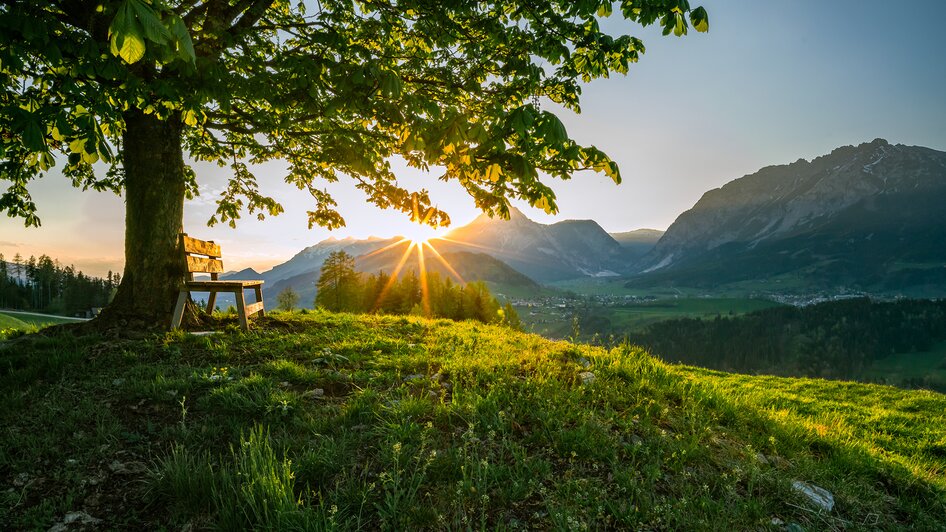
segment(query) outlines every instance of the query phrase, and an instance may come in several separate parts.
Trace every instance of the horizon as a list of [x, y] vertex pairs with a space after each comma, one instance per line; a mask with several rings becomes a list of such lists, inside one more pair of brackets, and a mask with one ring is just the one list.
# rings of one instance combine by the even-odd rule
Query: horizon
[[[849, 2], [844, 26], [823, 16], [816, 3], [777, 2], [758, 5], [745, 1], [726, 2], [709, 0], [703, 3], [710, 15], [710, 32], [681, 38], [659, 37], [659, 30], [628, 27], [628, 32], [642, 38], [648, 50], [626, 76], [584, 84], [581, 115], [558, 113], [572, 137], [581, 143], [596, 145], [614, 158], [621, 168], [625, 183], [616, 187], [606, 177], [578, 172], [571, 181], [547, 180], [558, 197], [560, 213], [553, 217], [517, 201], [511, 202], [531, 219], [544, 224], [571, 219], [593, 219], [611, 234], [644, 228], [664, 230], [707, 191], [766, 167], [824, 155], [841, 146], [862, 144], [881, 137], [892, 143], [946, 150], [946, 104], [938, 94], [946, 82], [946, 68], [937, 68], [931, 50], [941, 49], [946, 40], [930, 16], [917, 21], [914, 10], [891, 10], [883, 2]], [[286, 208], [285, 214], [261, 222], [244, 216], [234, 231], [222, 223], [210, 229], [205, 224], [228, 174], [210, 163], [192, 164], [199, 177], [201, 195], [185, 205], [185, 233], [223, 245], [227, 269], [235, 271], [250, 267], [263, 272], [327, 237], [390, 238], [412, 227], [406, 215], [367, 206], [361, 193], [344, 180], [331, 187], [349, 226], [335, 231], [305, 228], [309, 196], [280, 181], [281, 163], [254, 167], [261, 182]], [[21, 219], [0, 219], [0, 252], [8, 257], [46, 254], [95, 276], [123, 269], [124, 209], [122, 198], [111, 194], [73, 189], [57, 169], [31, 186], [43, 224], [40, 228], [24, 228]], [[438, 181], [436, 169], [426, 174], [394, 160], [392, 165], [407, 188], [427, 188], [435, 202], [452, 216], [451, 229], [465, 225], [480, 214], [457, 184]], [[601, 24], [612, 33], [620, 22], [612, 17]], [[885, 46], [876, 45], [881, 34]]]

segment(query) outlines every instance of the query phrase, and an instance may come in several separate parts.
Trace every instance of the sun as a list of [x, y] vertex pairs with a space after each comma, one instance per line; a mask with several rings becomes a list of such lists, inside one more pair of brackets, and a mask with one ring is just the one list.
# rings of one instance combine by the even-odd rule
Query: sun
[[443, 232], [426, 224], [416, 223], [412, 223], [403, 230], [401, 236], [405, 239], [419, 245], [427, 243], [429, 240], [439, 238]]

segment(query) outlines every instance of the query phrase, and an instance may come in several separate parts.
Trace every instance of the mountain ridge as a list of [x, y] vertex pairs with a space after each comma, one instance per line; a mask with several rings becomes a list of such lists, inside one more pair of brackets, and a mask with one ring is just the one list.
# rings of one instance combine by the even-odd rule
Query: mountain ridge
[[[707, 286], [732, 281], [750, 281], [794, 272], [817, 286], [846, 285], [868, 290], [889, 290], [930, 283], [909, 281], [908, 276], [928, 276], [933, 283], [946, 285], [946, 275], [930, 275], [907, 270], [927, 270], [946, 264], [946, 254], [933, 245], [946, 237], [946, 213], [941, 206], [946, 199], [946, 153], [916, 146], [892, 145], [881, 138], [855, 146], [843, 146], [810, 161], [801, 159], [786, 165], [768, 166], [705, 193], [697, 203], [678, 217], [653, 249], [638, 262], [637, 268], [643, 277], [631, 284], [689, 279]], [[721, 277], [716, 284], [711, 281], [713, 275]], [[918, 267], [903, 267], [912, 262]]]

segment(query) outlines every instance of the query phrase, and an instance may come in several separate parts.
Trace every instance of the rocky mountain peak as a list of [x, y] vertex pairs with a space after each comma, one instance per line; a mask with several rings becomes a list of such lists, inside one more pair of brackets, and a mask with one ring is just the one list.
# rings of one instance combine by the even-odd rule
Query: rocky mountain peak
[[894, 145], [881, 138], [854, 146], [843, 146], [810, 161], [800, 159], [791, 164], [766, 167], [708, 192], [690, 209], [679, 216], [656, 246], [639, 264], [642, 271], [661, 270], [694, 260], [717, 249], [736, 250], [751, 250], [769, 243], [809, 235], [821, 235], [829, 227], [867, 238], [872, 232], [865, 227], [904, 218], [894, 209], [946, 193], [946, 153], [915, 146]]

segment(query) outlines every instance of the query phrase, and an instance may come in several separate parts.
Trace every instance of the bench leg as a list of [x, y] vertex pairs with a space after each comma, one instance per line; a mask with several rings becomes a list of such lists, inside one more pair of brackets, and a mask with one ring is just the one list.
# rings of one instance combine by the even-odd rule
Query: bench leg
[[175, 307], [172, 319], [171, 328], [176, 329], [180, 327], [182, 320], [184, 311], [189, 294], [189, 292], [185, 290], [180, 290], [178, 298]]
[[[254, 289], [257, 302], [263, 302], [262, 287], [257, 285]], [[258, 312], [258, 316], [261, 317], [265, 316], [265, 310], [261, 307]]]
[[207, 314], [212, 314], [214, 310], [216, 297], [217, 294], [214, 290], [209, 293], [206, 310]]
[[249, 323], [246, 311], [246, 304], [244, 292], [242, 288], [234, 292], [236, 301], [236, 305], [241, 326], [245, 330], [249, 330]]

